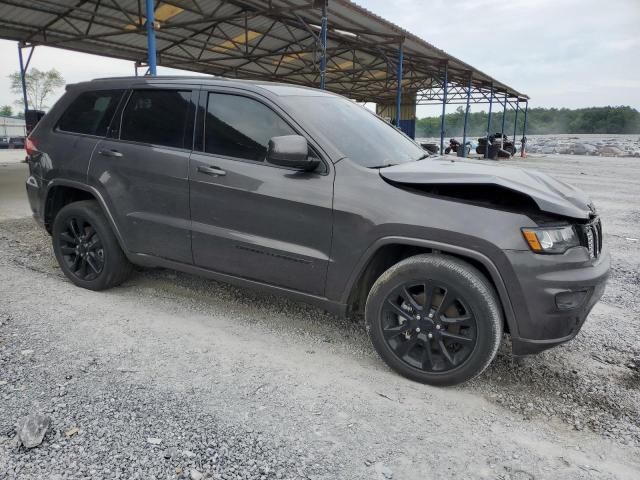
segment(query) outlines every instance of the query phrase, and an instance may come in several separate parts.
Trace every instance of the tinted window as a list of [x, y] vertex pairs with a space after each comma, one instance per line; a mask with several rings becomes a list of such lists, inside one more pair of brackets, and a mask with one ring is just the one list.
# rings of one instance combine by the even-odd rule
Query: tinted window
[[343, 97], [331, 95], [319, 96], [282, 96], [296, 118], [305, 122], [323, 135], [326, 139], [334, 144], [343, 155], [366, 167], [377, 167], [414, 161], [424, 156], [426, 152], [416, 143], [368, 110]]
[[209, 94], [205, 122], [205, 134], [204, 143], [206, 152], [221, 155], [258, 161], [265, 161], [269, 139], [275, 136], [292, 135], [297, 133], [273, 111], [262, 103], [247, 97], [223, 94]]
[[189, 119], [190, 91], [166, 90], [136, 90], [132, 94], [123, 113], [120, 139], [173, 147], [186, 148], [191, 148], [191, 128]]
[[104, 90], [100, 91], [91, 91], [80, 94], [70, 105], [62, 116], [58, 124], [58, 128], [63, 131], [93, 135], [102, 136], [106, 135], [108, 126], [117, 107], [118, 102], [123, 92], [122, 90]]

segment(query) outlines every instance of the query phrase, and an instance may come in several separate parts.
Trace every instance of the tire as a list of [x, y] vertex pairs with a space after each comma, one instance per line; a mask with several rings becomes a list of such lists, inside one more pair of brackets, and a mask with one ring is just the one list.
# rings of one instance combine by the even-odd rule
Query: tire
[[132, 266], [123, 252], [113, 232], [98, 203], [92, 200], [71, 203], [62, 208], [55, 217], [52, 230], [52, 240], [54, 253], [59, 264], [66, 277], [76, 285], [88, 289], [98, 291], [107, 289], [119, 285], [127, 279], [132, 271]]
[[375, 349], [389, 367], [405, 377], [423, 383], [439, 386], [455, 385], [470, 380], [484, 371], [493, 360], [500, 344], [503, 330], [503, 320], [496, 294], [487, 279], [474, 267], [458, 259], [444, 255], [424, 254], [403, 260], [386, 271], [377, 279], [369, 293], [365, 309], [366, 328]]

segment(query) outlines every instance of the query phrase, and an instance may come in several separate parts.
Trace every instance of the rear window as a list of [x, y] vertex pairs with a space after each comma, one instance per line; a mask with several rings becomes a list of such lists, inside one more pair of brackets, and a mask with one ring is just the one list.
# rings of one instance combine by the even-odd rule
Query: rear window
[[191, 148], [192, 138], [189, 116], [191, 91], [167, 90], [135, 90], [132, 94], [123, 113], [120, 139], [157, 145], [181, 148]]
[[58, 129], [68, 132], [100, 136], [106, 136], [108, 127], [124, 90], [99, 90], [97, 91], [91, 91], [82, 93], [71, 103], [58, 122]]

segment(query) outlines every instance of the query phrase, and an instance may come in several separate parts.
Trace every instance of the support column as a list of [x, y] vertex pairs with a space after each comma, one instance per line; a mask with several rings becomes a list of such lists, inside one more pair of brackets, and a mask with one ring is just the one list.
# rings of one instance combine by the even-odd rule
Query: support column
[[22, 46], [18, 42], [18, 47], [19, 65], [20, 69], [21, 79], [23, 98], [24, 107], [25, 123], [26, 121], [27, 111], [29, 107], [28, 104], [28, 100], [26, 84], [26, 69], [24, 63], [22, 52]]
[[468, 117], [470, 109], [470, 101], [472, 85], [472, 78], [470, 74], [467, 92], [466, 102], [466, 106], [464, 119], [463, 136], [462, 146], [463, 150], [463, 157], [467, 157], [466, 144], [467, 135]]
[[328, 18], [328, 0], [324, 0], [322, 6], [322, 17], [321, 21], [320, 42], [321, 46], [320, 61], [320, 88], [325, 89], [326, 80], [327, 56], [327, 40]]
[[146, 25], [148, 57], [148, 71], [151, 76], [157, 76], [156, 59], [156, 41], [154, 25], [154, 0], [146, 0]]
[[486, 137], [485, 155], [485, 159], [489, 157], [489, 138], [491, 130], [492, 110], [492, 105], [494, 94], [493, 85], [491, 85], [490, 95], [490, 99], [488, 117], [488, 121]]
[[521, 147], [521, 157], [526, 157], [526, 129], [527, 123], [528, 103], [528, 99], [525, 103], [524, 121], [523, 128], [523, 135]]
[[443, 99], [441, 121], [440, 144], [440, 153], [443, 154], [444, 150], [445, 121], [446, 106], [448, 93], [448, 65], [449, 64], [445, 63], [444, 75], [443, 90]]
[[513, 143], [515, 149], [516, 141], [517, 129], [517, 125], [519, 109], [519, 97], [516, 101], [516, 108], [514, 125], [513, 138]]
[[[416, 95], [417, 92], [404, 89], [402, 93], [402, 100], [400, 108], [400, 116], [399, 129], [411, 138], [415, 138], [416, 118], [416, 104], [417, 100]], [[376, 103], [376, 114], [382, 118], [391, 120], [394, 126], [396, 123], [395, 118], [397, 114], [397, 106], [394, 98], [390, 98], [387, 103]]]
[[404, 56], [403, 47], [404, 40], [401, 40], [399, 48], [398, 60], [397, 71], [397, 81], [396, 104], [396, 119], [395, 124], [397, 128], [400, 128], [401, 109], [402, 93], [403, 67]]
[[502, 120], [501, 131], [502, 139], [501, 137], [501, 142], [504, 148], [504, 134], [505, 126], [506, 114], [507, 108], [508, 96], [509, 95], [505, 94], [504, 99], [504, 103]]

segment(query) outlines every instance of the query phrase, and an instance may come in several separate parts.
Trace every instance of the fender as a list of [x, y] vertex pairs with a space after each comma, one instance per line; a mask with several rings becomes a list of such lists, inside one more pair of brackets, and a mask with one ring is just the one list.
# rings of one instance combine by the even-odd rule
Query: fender
[[71, 180], [61, 179], [56, 178], [50, 181], [47, 186], [43, 200], [42, 211], [44, 220], [44, 214], [49, 197], [50, 190], [54, 187], [61, 186], [70, 187], [90, 193], [98, 202], [108, 220], [121, 248], [128, 258], [130, 255], [129, 251], [126, 247], [126, 244], [117, 224], [106, 203], [103, 196], [96, 188], [83, 183]]
[[381, 237], [373, 243], [364, 253], [351, 274], [340, 302], [346, 304], [351, 291], [358, 279], [377, 250], [385, 245], [394, 244], [407, 245], [421, 247], [470, 258], [479, 262], [487, 269], [496, 288], [512, 338], [519, 338], [516, 317], [505, 283], [499, 270], [493, 261], [483, 253], [468, 248], [435, 241], [399, 236]]

